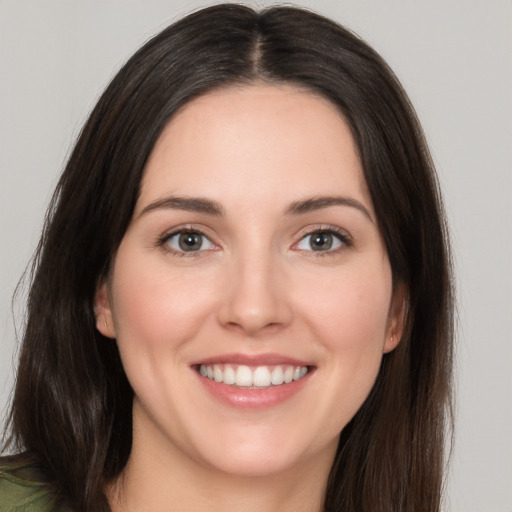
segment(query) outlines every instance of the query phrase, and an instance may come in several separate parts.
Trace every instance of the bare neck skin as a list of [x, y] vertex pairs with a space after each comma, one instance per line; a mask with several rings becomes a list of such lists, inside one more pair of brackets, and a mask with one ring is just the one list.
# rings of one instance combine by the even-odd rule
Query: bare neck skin
[[220, 472], [215, 469], [204, 466], [171, 444], [167, 444], [168, 450], [163, 451], [161, 434], [157, 431], [141, 434], [141, 425], [134, 424], [134, 435], [132, 453], [124, 472], [108, 487], [107, 492], [112, 512], [131, 512], [147, 510], [163, 512], [214, 510], [218, 512], [302, 512], [321, 512], [325, 487], [334, 457], [336, 446], [331, 446], [323, 452], [277, 474], [263, 475], [237, 475]]

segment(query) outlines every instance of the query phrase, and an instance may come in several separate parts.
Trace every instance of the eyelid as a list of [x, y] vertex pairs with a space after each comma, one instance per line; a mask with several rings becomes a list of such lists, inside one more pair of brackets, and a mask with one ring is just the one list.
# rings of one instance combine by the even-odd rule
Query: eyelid
[[[171, 228], [158, 237], [156, 245], [161, 248], [166, 252], [179, 257], [196, 257], [210, 251], [219, 249], [219, 245], [214, 241], [212, 236], [208, 234], [201, 228], [190, 225], [184, 225]], [[186, 251], [173, 248], [168, 244], [169, 240], [175, 236], [186, 233], [198, 234], [208, 240], [213, 247], [205, 249], [201, 249], [194, 251]]]
[[[208, 234], [208, 229], [188, 224], [187, 225], [177, 226], [167, 230], [158, 237], [155, 245], [170, 253], [180, 257], [198, 257], [206, 252], [218, 250], [221, 248], [212, 235]], [[308, 226], [300, 230], [295, 237], [299, 239], [291, 246], [292, 250], [310, 253], [314, 253], [317, 256], [335, 254], [344, 249], [353, 245], [353, 241], [349, 232], [337, 226], [320, 224], [320, 225]], [[169, 246], [168, 242], [171, 237], [184, 233], [196, 233], [206, 238], [213, 247], [194, 251], [184, 251], [175, 249]], [[298, 246], [307, 236], [311, 236], [317, 233], [329, 233], [336, 237], [340, 242], [342, 246], [332, 249], [328, 249], [324, 251], [317, 251], [297, 248]]]
[[[331, 254], [335, 254], [345, 248], [353, 246], [353, 241], [351, 235], [345, 230], [336, 226], [330, 225], [318, 225], [316, 226], [308, 226], [307, 228], [303, 228], [297, 235], [298, 241], [293, 244], [292, 249], [309, 253], [315, 253], [316, 256], [319, 256]], [[341, 243], [340, 247], [323, 251], [317, 251], [298, 248], [298, 245], [307, 237], [317, 233], [326, 233], [331, 234], [337, 238]]]

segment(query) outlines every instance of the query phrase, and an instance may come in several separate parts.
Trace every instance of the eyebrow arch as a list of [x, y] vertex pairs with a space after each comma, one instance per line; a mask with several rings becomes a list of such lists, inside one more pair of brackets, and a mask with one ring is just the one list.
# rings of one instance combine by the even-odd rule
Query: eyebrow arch
[[202, 213], [214, 216], [223, 216], [224, 212], [222, 206], [215, 201], [208, 199], [197, 197], [186, 197], [170, 196], [165, 198], [154, 201], [145, 207], [140, 214], [139, 218], [149, 212], [160, 209], [174, 209]]
[[337, 196], [329, 196], [325, 197], [315, 197], [300, 201], [293, 202], [285, 212], [288, 215], [297, 215], [304, 214], [321, 209], [333, 206], [346, 206], [357, 209], [365, 215], [371, 222], [375, 224], [375, 222], [368, 210], [362, 203], [352, 198]]

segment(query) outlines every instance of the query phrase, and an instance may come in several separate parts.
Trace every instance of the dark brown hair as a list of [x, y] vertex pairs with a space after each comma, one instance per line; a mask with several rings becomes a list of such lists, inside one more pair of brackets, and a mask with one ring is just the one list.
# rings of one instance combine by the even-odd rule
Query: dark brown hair
[[326, 97], [339, 108], [352, 129], [396, 283], [405, 283], [410, 295], [405, 335], [397, 349], [385, 355], [375, 386], [359, 412], [343, 431], [325, 493], [325, 511], [365, 512], [438, 512], [442, 489], [444, 435], [450, 412], [453, 315], [450, 265], [446, 227], [435, 173], [419, 123], [401, 85], [379, 55], [350, 31], [317, 14], [293, 7], [276, 7], [257, 12], [241, 5], [225, 4], [197, 11], [164, 30], [144, 45], [118, 73], [96, 105], [80, 135], [52, 199], [34, 263], [25, 330], [9, 424], [11, 448], [28, 451], [50, 475], [55, 493], [79, 512], [109, 510], [103, 490], [106, 482], [122, 472], [130, 454], [132, 391], [124, 373], [116, 345], [96, 331], [93, 300], [97, 283], [107, 275], [134, 209], [145, 164], [163, 128], [182, 105], [215, 88], [259, 82], [293, 84]]

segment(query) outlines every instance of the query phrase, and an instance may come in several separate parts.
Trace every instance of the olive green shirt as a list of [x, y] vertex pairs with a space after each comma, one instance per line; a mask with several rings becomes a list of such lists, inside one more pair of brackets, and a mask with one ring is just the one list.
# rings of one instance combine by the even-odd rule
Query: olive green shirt
[[52, 497], [50, 492], [45, 485], [40, 473], [36, 468], [20, 463], [2, 463], [0, 466], [0, 512], [57, 512], [59, 509]]

